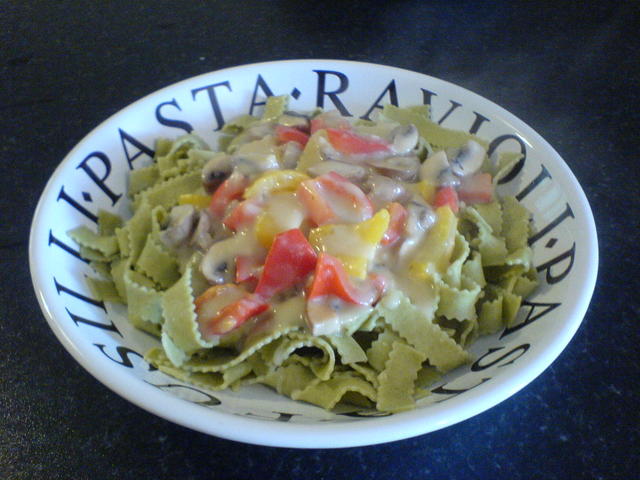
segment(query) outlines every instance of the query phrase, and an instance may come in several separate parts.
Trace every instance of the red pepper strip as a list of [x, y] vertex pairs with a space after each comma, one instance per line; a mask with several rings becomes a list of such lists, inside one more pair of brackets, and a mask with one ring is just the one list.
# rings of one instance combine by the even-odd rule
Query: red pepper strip
[[352, 283], [343, 265], [340, 260], [326, 253], [321, 253], [316, 265], [313, 281], [307, 295], [308, 300], [325, 295], [333, 295], [347, 302], [363, 305], [371, 305], [376, 299], [378, 295], [378, 288], [366, 288], [372, 285], [363, 285], [364, 288], [360, 288]]
[[312, 221], [317, 225], [342, 222], [351, 223], [357, 223], [371, 218], [374, 209], [370, 200], [359, 187], [335, 172], [330, 172], [301, 183], [297, 191], [297, 196], [306, 208]]
[[233, 231], [237, 231], [251, 224], [262, 211], [262, 204], [257, 198], [251, 198], [238, 203], [233, 210], [224, 218], [223, 223], [225, 226]]
[[303, 281], [306, 276], [313, 271], [316, 265], [317, 255], [312, 247], [299, 229], [293, 229], [277, 234], [267, 255], [263, 271], [256, 288], [255, 293], [266, 299]]
[[236, 273], [235, 279], [236, 283], [240, 283], [250, 281], [257, 281], [260, 274], [261, 266], [262, 266], [258, 258], [251, 256], [246, 256], [242, 255], [236, 257], [235, 261]]
[[381, 242], [382, 245], [391, 245], [399, 239], [404, 231], [408, 214], [407, 209], [399, 203], [393, 202], [387, 206], [390, 216], [389, 226], [383, 235]]
[[448, 205], [454, 213], [457, 213], [459, 209], [458, 200], [458, 195], [456, 191], [453, 187], [441, 187], [436, 192], [433, 204], [435, 208], [442, 206]]
[[240, 198], [245, 189], [248, 185], [249, 181], [247, 177], [239, 173], [234, 173], [218, 187], [212, 196], [209, 208], [212, 214], [217, 218], [222, 218], [228, 205], [232, 200]]
[[492, 202], [494, 187], [491, 175], [488, 173], [479, 173], [463, 179], [457, 193], [462, 201], [470, 204], [479, 203], [487, 203]]
[[205, 326], [203, 333], [205, 336], [212, 335], [222, 335], [240, 326], [249, 319], [261, 313], [267, 309], [269, 305], [261, 296], [253, 294], [247, 294], [246, 296], [228, 305], [221, 310], [217, 317]]
[[381, 139], [367, 138], [349, 130], [330, 128], [326, 128], [328, 140], [336, 150], [345, 154], [360, 154], [380, 152], [389, 150], [389, 144]]
[[276, 138], [279, 143], [286, 143], [290, 141], [296, 142], [303, 146], [305, 146], [309, 139], [309, 135], [294, 127], [290, 127], [281, 125], [276, 125]]

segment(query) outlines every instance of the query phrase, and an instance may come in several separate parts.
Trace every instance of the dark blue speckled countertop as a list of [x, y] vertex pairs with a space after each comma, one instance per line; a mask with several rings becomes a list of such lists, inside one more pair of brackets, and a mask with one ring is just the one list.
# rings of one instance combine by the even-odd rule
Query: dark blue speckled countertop
[[[637, 2], [471, 2], [379, 1], [323, 2], [179, 2], [153, 1], [123, 2], [48, 1], [0, 1], [0, 199], [0, 296], [0, 479], [167, 478], [312, 479], [537, 478], [637, 478], [640, 467], [640, 357], [638, 246], [640, 242], [640, 133], [640, 8]], [[459, 84], [503, 106], [534, 128], [560, 153], [580, 181], [591, 204], [598, 229], [601, 259], [597, 286], [586, 318], [572, 341], [551, 367], [517, 394], [484, 413], [449, 428], [415, 438], [377, 446], [336, 450], [293, 450], [244, 445], [197, 433], [149, 414], [112, 393], [77, 364], [54, 337], [38, 307], [29, 276], [27, 244], [31, 218], [39, 196], [54, 168], [78, 141], [104, 119], [140, 97], [183, 78], [234, 65], [288, 58], [337, 58], [387, 64], [418, 71]]]

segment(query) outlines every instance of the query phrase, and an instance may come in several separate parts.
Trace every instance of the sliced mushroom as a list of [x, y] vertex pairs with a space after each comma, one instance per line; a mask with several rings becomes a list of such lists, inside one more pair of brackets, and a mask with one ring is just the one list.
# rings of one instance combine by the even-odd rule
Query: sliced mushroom
[[404, 181], [415, 181], [417, 177], [420, 164], [419, 159], [415, 156], [394, 156], [385, 158], [373, 159], [366, 160], [368, 164], [375, 168], [376, 171], [381, 174], [392, 178]]
[[298, 142], [287, 142], [283, 147], [280, 162], [281, 166], [285, 169], [295, 169], [297, 165], [299, 159], [302, 152], [302, 148]]
[[224, 154], [219, 154], [210, 159], [203, 168], [202, 173], [202, 180], [205, 190], [209, 193], [213, 193], [222, 182], [232, 173], [233, 167], [233, 162], [231, 156]]
[[367, 177], [369, 172], [365, 167], [349, 163], [332, 160], [328, 160], [317, 163], [307, 170], [311, 175], [316, 176], [322, 175], [332, 171], [338, 173], [352, 182], [357, 183], [364, 181]]
[[437, 186], [445, 186], [458, 187], [460, 183], [460, 179], [453, 174], [452, 170], [447, 158], [445, 151], [438, 151], [425, 160], [420, 167], [419, 174], [420, 180], [426, 181]]
[[192, 205], [186, 204], [173, 207], [169, 215], [169, 223], [167, 229], [162, 233], [161, 237], [164, 243], [171, 248], [177, 248], [188, 241], [194, 229], [197, 215], [196, 208]]
[[460, 178], [454, 175], [451, 168], [447, 168], [442, 170], [438, 176], [436, 185], [444, 187], [451, 187], [456, 188], [461, 184]]
[[427, 204], [412, 200], [407, 206], [408, 215], [406, 227], [406, 230], [409, 236], [417, 236], [429, 230], [436, 220], [436, 215], [432, 208]]
[[277, 146], [274, 136], [268, 135], [258, 140], [244, 144], [235, 151], [231, 158], [232, 164], [236, 170], [246, 175], [251, 175], [269, 170], [280, 168], [276, 155], [277, 151]]
[[200, 267], [202, 273], [209, 282], [213, 284], [217, 284], [232, 283], [235, 275], [234, 261], [234, 257], [230, 251], [234, 243], [234, 238], [233, 237], [214, 243], [209, 249], [203, 258]]
[[397, 154], [405, 154], [410, 152], [415, 148], [419, 138], [419, 133], [415, 125], [411, 124], [397, 127], [391, 132], [391, 149]]
[[280, 168], [276, 154], [250, 154], [241, 156], [234, 157], [235, 168], [242, 173], [246, 175], [250, 175]]
[[255, 235], [235, 235], [216, 242], [210, 247], [200, 263], [201, 272], [210, 283], [214, 284], [229, 283], [233, 283], [235, 279], [235, 264], [236, 260], [239, 256], [250, 255], [264, 259], [266, 256], [267, 251], [258, 241]]
[[190, 241], [191, 244], [202, 250], [208, 249], [211, 245], [213, 241], [210, 231], [212, 223], [208, 210], [204, 209], [198, 212], [198, 216], [195, 228], [191, 236]]
[[427, 158], [420, 167], [419, 172], [419, 179], [435, 184], [439, 184], [439, 178], [442, 172], [450, 168], [447, 156], [444, 151], [438, 151]]
[[476, 173], [482, 166], [486, 153], [484, 148], [477, 142], [473, 140], [470, 140], [450, 157], [450, 162], [453, 173], [458, 176], [463, 177]]
[[409, 199], [409, 194], [405, 187], [401, 182], [382, 175], [375, 174], [370, 176], [364, 186], [368, 192], [368, 196], [376, 210], [385, 206], [392, 202], [398, 202], [403, 203]]

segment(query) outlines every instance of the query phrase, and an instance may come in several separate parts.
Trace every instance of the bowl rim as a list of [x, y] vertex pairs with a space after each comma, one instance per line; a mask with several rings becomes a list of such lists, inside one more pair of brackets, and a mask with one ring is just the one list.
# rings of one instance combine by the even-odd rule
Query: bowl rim
[[[318, 59], [289, 59], [254, 63], [234, 66], [190, 77], [151, 92], [114, 113], [94, 128], [82, 138], [57, 166], [41, 194], [32, 219], [29, 241], [29, 265], [34, 289], [41, 309], [54, 334], [76, 361], [95, 378], [115, 393], [147, 411], [178, 424], [200, 432], [235, 441], [267, 446], [302, 448], [338, 448], [378, 444], [422, 435], [454, 424], [474, 416], [509, 398], [537, 377], [557, 358], [576, 332], [585, 315], [595, 287], [598, 267], [598, 244], [595, 223], [587, 198], [576, 178], [562, 158], [545, 139], [526, 123], [492, 101], [459, 85], [416, 71], [375, 63], [344, 60]], [[582, 288], [566, 314], [561, 330], [542, 351], [523, 366], [503, 373], [492, 381], [474, 388], [473, 403], [465, 396], [450, 397], [445, 403], [429, 405], [428, 411], [420, 409], [354, 422], [330, 423], [316, 423], [274, 422], [248, 418], [217, 411], [179, 398], [142, 381], [132, 389], [129, 375], [110, 362], [96, 362], [87, 346], [75, 342], [65, 331], [52, 312], [50, 302], [44, 294], [43, 277], [39, 263], [41, 255], [37, 239], [42, 238], [43, 222], [39, 222], [46, 198], [50, 196], [54, 185], [62, 173], [64, 164], [96, 133], [115, 117], [126, 114], [151, 97], [213, 74], [222, 74], [249, 68], [288, 64], [307, 64], [315, 66], [330, 66], [374, 67], [420, 76], [463, 92], [489, 105], [506, 121], [512, 124], [515, 130], [523, 130], [545, 150], [545, 158], [553, 158], [554, 168], [563, 174], [554, 178], [570, 202], [577, 217], [583, 220], [584, 261], [574, 266], [583, 282]], [[203, 408], [207, 413], [203, 422]]]

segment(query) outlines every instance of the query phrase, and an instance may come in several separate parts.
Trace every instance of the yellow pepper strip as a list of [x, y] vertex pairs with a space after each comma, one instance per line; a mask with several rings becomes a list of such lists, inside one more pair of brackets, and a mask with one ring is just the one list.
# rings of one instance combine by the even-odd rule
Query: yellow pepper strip
[[341, 255], [337, 257], [342, 262], [344, 267], [348, 274], [356, 278], [365, 279], [367, 274], [367, 270], [368, 262], [367, 258], [354, 256], [345, 255]]
[[204, 208], [208, 207], [211, 201], [211, 197], [206, 195], [198, 194], [181, 194], [178, 198], [178, 204], [181, 205], [190, 204], [196, 207], [200, 208]]
[[414, 188], [416, 191], [427, 203], [432, 204], [435, 197], [437, 187], [432, 183], [426, 180], [421, 181], [416, 183]]
[[298, 171], [305, 172], [311, 167], [319, 162], [323, 161], [321, 150], [321, 138], [327, 139], [326, 130], [322, 129], [315, 132], [309, 139], [302, 153], [298, 162], [297, 169]]
[[375, 245], [379, 244], [384, 234], [388, 228], [390, 219], [390, 215], [387, 209], [381, 209], [371, 218], [355, 225], [355, 230], [364, 241], [370, 245]]
[[288, 191], [295, 191], [301, 182], [310, 178], [306, 174], [293, 170], [272, 170], [266, 172], [253, 182], [244, 192], [244, 199], [259, 196], [263, 196], [279, 192]]
[[353, 276], [362, 279], [366, 278], [368, 267], [368, 262], [373, 259], [377, 246], [388, 227], [390, 215], [386, 209], [382, 209], [369, 219], [357, 224], [328, 224], [312, 229], [309, 235], [309, 242], [318, 252], [326, 252], [340, 259], [348, 273]]
[[[326, 224], [313, 229], [309, 233], [308, 239], [311, 245], [320, 253], [324, 252], [332, 254], [334, 254], [326, 249], [327, 245], [329, 242], [330, 244], [329, 240], [336, 235], [336, 227], [345, 227], [341, 225]], [[338, 234], [341, 232], [337, 232]]]
[[428, 233], [426, 237], [420, 245], [414, 258], [409, 267], [409, 271], [414, 275], [420, 278], [430, 278], [435, 274], [441, 274], [445, 272], [449, 265], [455, 242], [455, 234], [457, 230], [457, 223], [458, 219], [449, 206], [442, 206], [436, 209], [437, 218], [436, 222]]
[[279, 232], [278, 226], [269, 212], [266, 211], [261, 213], [256, 220], [255, 229], [255, 233], [256, 237], [262, 246], [269, 249], [275, 237]]
[[337, 258], [342, 262], [347, 272], [351, 275], [358, 277], [362, 277], [361, 264], [352, 261], [356, 258], [350, 255], [348, 251], [357, 252], [361, 242], [354, 243], [353, 227], [351, 225], [335, 224], [326, 224], [313, 229], [309, 233], [308, 241], [318, 253], [328, 253]]

